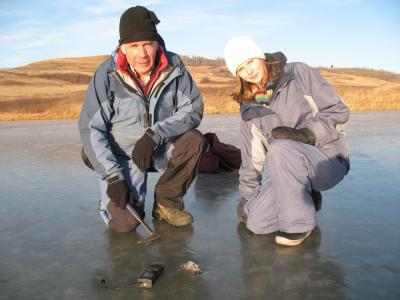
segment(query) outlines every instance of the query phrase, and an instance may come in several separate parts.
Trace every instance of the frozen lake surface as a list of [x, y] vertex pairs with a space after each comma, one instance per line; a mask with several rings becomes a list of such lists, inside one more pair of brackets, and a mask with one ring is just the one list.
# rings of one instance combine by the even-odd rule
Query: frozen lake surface
[[[274, 245], [274, 235], [257, 236], [238, 224], [235, 209], [240, 196], [237, 175], [233, 173], [215, 174], [200, 174], [191, 187], [185, 199], [186, 207], [194, 216], [194, 226], [186, 228], [175, 228], [151, 219], [153, 187], [159, 175], [150, 174], [146, 210], [146, 221], [161, 234], [161, 239], [148, 246], [138, 245], [137, 241], [146, 235], [141, 227], [137, 233], [119, 234], [108, 232], [99, 217], [97, 209], [99, 197], [97, 177], [80, 162], [80, 144], [76, 121], [0, 122], [0, 238], [0, 299], [281, 299], [400, 299], [400, 111], [381, 112], [353, 113], [347, 130], [351, 152], [351, 169], [349, 175], [335, 188], [323, 194], [323, 208], [317, 215], [318, 228], [302, 246], [295, 248], [285, 248]], [[203, 133], [216, 132], [222, 142], [239, 145], [239, 115], [206, 116], [200, 128]], [[166, 269], [152, 289], [144, 290], [136, 286], [116, 290], [112, 286], [135, 283], [138, 275], [151, 263], [163, 263]], [[189, 260], [198, 263], [203, 270], [202, 274], [194, 276], [179, 271], [179, 266]]]

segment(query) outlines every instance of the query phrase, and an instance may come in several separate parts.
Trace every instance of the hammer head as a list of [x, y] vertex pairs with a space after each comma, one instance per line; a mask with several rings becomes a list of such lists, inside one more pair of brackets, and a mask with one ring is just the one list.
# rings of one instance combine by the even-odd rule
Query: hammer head
[[156, 233], [152, 233], [150, 236], [143, 240], [140, 240], [136, 243], [141, 244], [142, 244], [146, 245], [151, 243], [156, 240], [160, 238], [160, 235]]

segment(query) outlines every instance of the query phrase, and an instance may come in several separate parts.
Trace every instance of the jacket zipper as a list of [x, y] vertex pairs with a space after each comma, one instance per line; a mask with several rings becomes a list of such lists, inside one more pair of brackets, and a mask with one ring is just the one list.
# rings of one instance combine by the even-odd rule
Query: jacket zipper
[[154, 97], [157, 98], [158, 96], [158, 94], [162, 87], [163, 86], [165, 85], [162, 81], [158, 86], [156, 91], [155, 92]]
[[157, 97], [158, 95], [159, 90], [160, 92], [161, 87], [165, 85], [164, 81], [176, 68], [176, 66], [174, 66], [171, 70], [166, 73], [165, 74], [164, 76], [157, 80], [158, 81], [156, 85], [152, 88], [151, 93], [149, 94], [149, 98], [150, 100], [155, 92], [157, 93], [153, 96]]
[[[146, 99], [148, 105], [147, 110], [149, 110], [150, 100], [153, 96], [154, 93], [154, 97], [157, 97], [159, 92], [160, 92], [161, 88], [165, 85], [164, 80], [169, 77], [172, 72], [176, 69], [176, 66], [174, 66], [171, 70], [166, 73], [165, 74], [163, 77], [160, 77], [157, 83], [152, 89], [150, 93]], [[149, 112], [145, 114], [145, 118], [147, 122], [147, 127], [144, 128], [150, 127], [152, 123], [152, 118], [153, 116]]]
[[146, 108], [146, 112], [144, 114], [144, 128], [148, 128], [152, 122], [152, 116], [149, 112], [149, 108], [150, 100], [155, 92], [155, 97], [157, 97], [159, 92], [161, 89], [165, 84], [163, 81], [176, 69], [175, 65], [171, 70], [166, 73], [165, 74], [160, 80], [159, 78], [157, 85], [153, 87], [150, 94], [149, 95], [143, 94], [142, 95], [136, 90], [125, 82], [122, 78], [118, 73], [119, 72], [113, 72], [122, 85], [135, 94], [145, 99], [144, 103]]
[[279, 87], [276, 91], [276, 92], [273, 93], [273, 97], [271, 99], [271, 103], [273, 99], [274, 101], [275, 99], [279, 93], [283, 90], [290, 81], [294, 79], [294, 78], [293, 74], [291, 77], [289, 77], [287, 81], [286, 81], [281, 85]]
[[126, 83], [123, 79], [118, 73], [118, 72], [113, 71], [112, 74], [115, 75], [115, 76], [120, 83], [131, 92], [139, 96], [143, 97], [145, 95], [142, 95], [135, 89]]
[[114, 71], [113, 73], [117, 79], [123, 86], [136, 95], [142, 98], [146, 101], [142, 101], [143, 105], [144, 104], [146, 111], [144, 114], [144, 124], [144, 128], [148, 128], [151, 123], [151, 117], [152, 119], [151, 113], [150, 115], [148, 111], [149, 109], [149, 99], [145, 94], [141, 94], [135, 89], [126, 83], [123, 79], [118, 73]]

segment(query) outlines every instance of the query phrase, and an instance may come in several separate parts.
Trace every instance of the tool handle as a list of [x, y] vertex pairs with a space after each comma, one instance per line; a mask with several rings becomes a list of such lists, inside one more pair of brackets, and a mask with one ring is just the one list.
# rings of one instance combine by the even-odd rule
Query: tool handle
[[140, 223], [152, 234], [154, 233], [152, 229], [142, 220], [134, 208], [128, 203], [126, 207], [126, 208]]

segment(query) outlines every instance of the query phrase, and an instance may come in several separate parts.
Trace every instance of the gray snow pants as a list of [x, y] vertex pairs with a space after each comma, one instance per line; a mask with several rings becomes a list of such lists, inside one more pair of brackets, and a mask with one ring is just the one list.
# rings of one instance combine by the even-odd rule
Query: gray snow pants
[[257, 194], [245, 204], [244, 210], [247, 215], [247, 228], [251, 231], [258, 234], [266, 234], [278, 231], [293, 233], [305, 232], [312, 229], [316, 226], [315, 208], [311, 196], [311, 190], [322, 191], [330, 189], [342, 180], [349, 170], [349, 163], [342, 158], [333, 156], [322, 149], [301, 143], [283, 139], [279, 139], [272, 142], [269, 146], [266, 161], [269, 175]]

